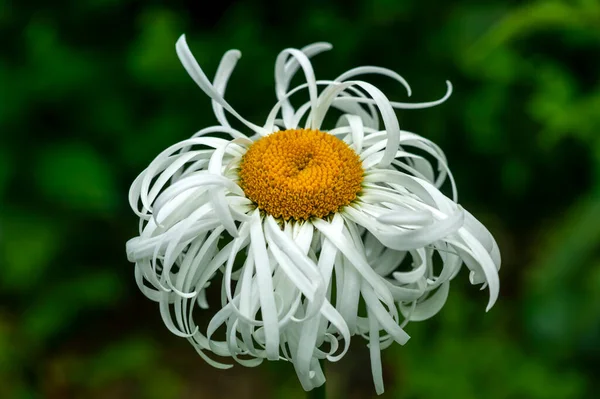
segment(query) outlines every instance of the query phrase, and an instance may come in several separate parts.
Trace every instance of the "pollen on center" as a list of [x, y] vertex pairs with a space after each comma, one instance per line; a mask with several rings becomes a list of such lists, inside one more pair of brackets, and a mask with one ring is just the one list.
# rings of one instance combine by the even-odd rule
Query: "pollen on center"
[[322, 218], [337, 211], [354, 200], [361, 189], [364, 173], [358, 154], [344, 142], [334, 136], [317, 130], [293, 129], [273, 133], [251, 144], [241, 161], [239, 173], [239, 184], [248, 198], [257, 204], [258, 208], [275, 217], [286, 219], [304, 220], [314, 217]]

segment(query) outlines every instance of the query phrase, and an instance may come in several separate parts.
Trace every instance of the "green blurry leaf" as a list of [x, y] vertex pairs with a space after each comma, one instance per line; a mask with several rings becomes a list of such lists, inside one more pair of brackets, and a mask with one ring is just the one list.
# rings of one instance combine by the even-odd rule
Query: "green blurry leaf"
[[532, 266], [527, 283], [528, 288], [524, 303], [524, 311], [528, 332], [536, 337], [535, 345], [543, 349], [552, 349], [552, 354], [558, 357], [572, 355], [588, 330], [600, 322], [600, 272], [593, 267], [599, 263], [597, 251], [600, 240], [600, 201], [597, 193], [572, 207], [561, 222], [554, 225], [547, 232], [547, 236], [542, 246], [537, 262]]
[[136, 169], [143, 165], [147, 165], [153, 158], [167, 147], [180, 140], [186, 139], [191, 135], [185, 128], [185, 119], [176, 113], [168, 112], [164, 112], [159, 115], [153, 115], [148, 117], [147, 126], [142, 132], [137, 132], [126, 135], [122, 139], [122, 143], [120, 147], [122, 157], [128, 165], [135, 165]]
[[375, 0], [363, 2], [363, 14], [377, 24], [386, 24], [391, 23], [414, 10], [415, 2], [411, 1], [381, 0]]
[[469, 53], [473, 59], [468, 62], [479, 62], [512, 40], [522, 40], [525, 36], [544, 29], [578, 29], [584, 34], [592, 34], [600, 40], [600, 30], [592, 28], [597, 25], [600, 14], [597, 7], [583, 7], [565, 2], [541, 0], [533, 3], [526, 4], [520, 7], [512, 9], [502, 20], [492, 26], [490, 30], [478, 40]]
[[85, 0], [83, 3], [87, 6], [91, 7], [92, 8], [100, 8], [107, 7], [116, 6], [122, 3], [122, 0]]
[[13, 171], [13, 157], [11, 153], [5, 148], [0, 148], [0, 200], [2, 199], [5, 190]]
[[[119, 143], [125, 141], [128, 137], [135, 136], [139, 128], [134, 118], [134, 112], [128, 105], [128, 99], [122, 98], [118, 89], [112, 88], [108, 86], [104, 88], [106, 92], [90, 101], [89, 114], [85, 116], [94, 121], [95, 127], [106, 139]], [[106, 101], [107, 96], [111, 101]], [[127, 155], [123, 157], [127, 160]]]
[[175, 43], [184, 30], [182, 22], [178, 15], [166, 9], [159, 8], [147, 10], [141, 16], [139, 22], [141, 30], [140, 35], [133, 45], [128, 58], [128, 66], [134, 78], [153, 87], [172, 90], [174, 82], [189, 82], [187, 77], [175, 53]]
[[69, 96], [74, 92], [87, 92], [89, 84], [98, 78], [100, 69], [102, 64], [95, 62], [86, 52], [73, 47], [69, 47], [59, 35], [59, 30], [52, 19], [37, 13], [31, 20], [23, 33], [26, 42], [24, 49], [29, 61], [27, 69], [18, 71], [16, 78], [21, 79], [25, 88], [30, 91], [30, 96], [43, 96], [54, 99]]
[[531, 103], [531, 111], [534, 117], [546, 125], [540, 136], [540, 145], [546, 148], [557, 146], [564, 137], [574, 137], [592, 146], [600, 144], [600, 137], [597, 133], [600, 127], [600, 85], [591, 94], [567, 99], [558, 95], [553, 96], [543, 92], [536, 94]]
[[4, 25], [6, 25], [13, 20], [14, 20], [14, 11], [15, 11], [13, 7], [11, 7], [11, 3], [10, 1], [0, 0], [0, 28], [4, 27]]
[[85, 372], [78, 375], [82, 383], [92, 389], [103, 387], [120, 380], [136, 380], [141, 388], [137, 397], [164, 399], [181, 397], [182, 380], [180, 376], [161, 365], [157, 344], [145, 336], [132, 336], [118, 342], [110, 344], [95, 356], [91, 358], [85, 368]]
[[7, 321], [0, 317], [0, 375], [9, 370], [12, 363], [14, 361], [13, 356], [13, 348], [11, 342], [11, 331], [12, 327]]
[[506, 127], [496, 122], [501, 118], [504, 111], [503, 107], [509, 95], [507, 88], [503, 85], [488, 84], [476, 90], [466, 104], [464, 112], [465, 116], [466, 125], [469, 131], [469, 143], [477, 153], [496, 155], [503, 154], [508, 151], [506, 137]]
[[504, 191], [509, 194], [520, 197], [524, 196], [530, 183], [531, 183], [532, 175], [530, 167], [525, 161], [517, 158], [512, 158], [507, 160], [503, 166], [502, 173], [502, 182], [504, 187]]
[[23, 328], [32, 339], [39, 340], [44, 340], [72, 324], [79, 313], [109, 306], [120, 299], [122, 291], [122, 284], [118, 277], [115, 273], [106, 271], [91, 273], [84, 276], [52, 284], [45, 289], [40, 290], [35, 298], [31, 298], [31, 304], [23, 316]]
[[575, 100], [577, 95], [575, 77], [568, 71], [561, 68], [556, 64], [546, 63], [538, 66], [535, 76], [536, 90], [528, 104], [529, 112], [533, 118], [545, 128], [546, 133], [541, 136], [546, 143], [550, 142], [555, 145], [557, 139], [573, 128], [582, 115], [572, 112], [572, 105]]
[[155, 369], [151, 373], [151, 377], [143, 386], [144, 396], [149, 399], [166, 399], [171, 398], [176, 399], [182, 397], [182, 392], [184, 383], [181, 376], [163, 366]]
[[469, 72], [477, 75], [483, 78], [492, 80], [506, 84], [513, 82], [526, 68], [522, 59], [511, 49], [501, 47], [490, 53], [484, 59], [480, 58], [478, 54], [474, 56], [470, 52], [474, 50], [469, 47], [469, 51], [465, 53], [463, 57], [460, 61], [466, 68]]
[[0, 246], [4, 259], [3, 271], [0, 275], [0, 280], [4, 290], [8, 291], [29, 289], [37, 285], [45, 276], [45, 271], [54, 259], [61, 245], [62, 240], [61, 233], [62, 228], [52, 220], [17, 211], [9, 213], [4, 216], [0, 236]]
[[155, 367], [157, 360], [156, 346], [153, 342], [144, 337], [132, 337], [110, 345], [104, 349], [94, 357], [90, 361], [86, 368], [84, 384], [92, 386], [100, 386], [116, 379], [128, 376], [143, 376], [151, 369]]
[[41, 154], [35, 169], [35, 176], [37, 185], [41, 193], [47, 198], [74, 210], [104, 213], [115, 211], [118, 201], [118, 193], [113, 172], [109, 164], [109, 160], [100, 156], [93, 148], [85, 145], [67, 144], [49, 148]]
[[[583, 397], [586, 387], [586, 381], [573, 369], [558, 366], [529, 351], [521, 349], [512, 339], [506, 328], [497, 325], [485, 331], [473, 326], [470, 315], [468, 302], [455, 291], [442, 311], [437, 316], [442, 328], [436, 329], [434, 336], [427, 336], [427, 326], [417, 333], [411, 334], [413, 338], [405, 347], [391, 346], [392, 356], [386, 354], [387, 359], [395, 358], [402, 359], [402, 367], [406, 374], [402, 385], [397, 387], [396, 397], [413, 398], [436, 398], [440, 397], [470, 399], [484, 398], [489, 399], [524, 398], [531, 399], [559, 399]], [[502, 311], [502, 302], [487, 317]], [[445, 328], [448, 322], [461, 330], [454, 330]], [[481, 311], [479, 319], [487, 316]], [[434, 320], [428, 320], [430, 327]]]

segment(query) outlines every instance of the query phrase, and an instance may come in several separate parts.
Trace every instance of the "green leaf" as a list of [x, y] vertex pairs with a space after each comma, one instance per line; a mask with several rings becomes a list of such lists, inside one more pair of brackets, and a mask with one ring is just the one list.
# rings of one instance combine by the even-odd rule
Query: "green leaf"
[[[574, 368], [564, 364], [556, 364], [530, 351], [529, 347], [523, 348], [516, 342], [505, 337], [512, 337], [514, 327], [500, 324], [497, 317], [493, 320], [494, 327], [483, 331], [473, 323], [468, 300], [460, 297], [460, 291], [455, 291], [443, 310], [436, 317], [441, 324], [432, 336], [427, 336], [425, 329], [431, 329], [434, 320], [428, 320], [429, 326], [423, 325], [422, 330], [414, 332], [417, 322], [407, 330], [413, 332], [411, 342], [403, 347], [394, 344], [385, 354], [386, 359], [401, 359], [402, 370], [405, 374], [401, 385], [397, 387], [397, 397], [412, 398], [432, 398], [445, 397], [450, 398], [473, 399], [484, 397], [488, 399], [520, 398], [545, 399], [580, 398], [586, 390], [586, 381]], [[454, 331], [445, 328], [449, 317], [461, 322], [455, 326], [461, 329]], [[488, 316], [507, 309], [505, 304], [501, 303]]]
[[140, 34], [129, 53], [128, 62], [129, 69], [134, 78], [146, 84], [156, 87], [172, 90], [174, 82], [182, 82], [190, 83], [175, 54], [175, 43], [184, 30], [179, 16], [166, 9], [149, 9], [140, 16]]
[[[120, 299], [122, 290], [121, 282], [115, 273], [104, 271], [89, 273], [84, 276], [70, 279], [53, 284], [44, 290], [40, 290], [38, 296], [30, 300], [30, 304], [23, 316], [22, 327], [32, 339], [41, 341], [60, 332], [76, 321], [76, 316], [83, 311], [89, 311], [95, 308], [103, 308], [113, 304]], [[80, 328], [75, 325], [75, 329]]]
[[104, 158], [88, 145], [67, 144], [47, 149], [41, 156], [36, 166], [35, 175], [37, 185], [41, 193], [48, 199], [77, 211], [85, 211], [99, 213], [109, 213], [114, 211], [118, 202], [118, 194], [114, 176], [110, 166], [108, 158]]
[[516, 197], [520, 197], [525, 195], [533, 177], [531, 172], [531, 168], [529, 164], [523, 160], [516, 157], [513, 157], [506, 160], [503, 166], [501, 177], [504, 191], [508, 194]]
[[109, 345], [105, 347], [103, 351], [93, 358], [87, 366], [86, 378], [85, 383], [93, 387], [101, 386], [117, 379], [127, 376], [146, 375], [149, 370], [153, 368], [157, 361], [156, 345], [145, 337], [130, 337]]
[[7, 149], [1, 147], [0, 152], [0, 198], [2, 198], [5, 190], [13, 171], [13, 156], [9, 153]]
[[555, 356], [571, 356], [581, 343], [584, 336], [599, 323], [600, 297], [599, 293], [600, 274], [595, 267], [599, 263], [597, 254], [598, 244], [600, 240], [600, 202], [596, 195], [581, 200], [565, 212], [562, 220], [549, 228], [536, 262], [531, 266], [526, 284], [528, 288], [522, 307], [526, 322], [526, 327], [530, 335], [536, 338], [535, 345]]
[[30, 213], [16, 212], [4, 216], [2, 223], [2, 230], [0, 234], [0, 247], [2, 251], [4, 260], [3, 271], [0, 275], [0, 280], [4, 289], [11, 291], [16, 290], [25, 290], [34, 286], [44, 277], [46, 268], [50, 265], [59, 249], [62, 241], [61, 230], [54, 221], [36, 216]]
[[60, 31], [55, 21], [41, 13], [33, 16], [22, 34], [25, 43], [23, 50], [29, 61], [26, 69], [16, 71], [15, 75], [24, 82], [22, 83], [30, 96], [44, 96], [44, 98], [72, 98], [74, 92], [88, 92], [90, 84], [99, 78], [101, 63], [95, 62], [90, 54], [68, 45], [60, 36]]

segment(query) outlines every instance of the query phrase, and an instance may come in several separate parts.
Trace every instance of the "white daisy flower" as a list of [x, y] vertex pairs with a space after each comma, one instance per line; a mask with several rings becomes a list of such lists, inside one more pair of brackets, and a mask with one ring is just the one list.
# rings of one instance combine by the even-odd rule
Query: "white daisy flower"
[[[275, 65], [276, 102], [265, 122], [259, 126], [242, 118], [224, 99], [225, 88], [241, 52], [234, 50], [225, 53], [212, 84], [199, 66], [182, 36], [176, 44], [177, 55], [192, 78], [211, 99], [218, 125], [205, 128], [160, 153], [133, 182], [128, 201], [140, 219], [139, 235], [127, 243], [128, 260], [135, 263], [135, 278], [143, 294], [157, 303], [167, 328], [176, 335], [187, 338], [201, 356], [214, 367], [232, 367], [208, 356], [228, 357], [245, 366], [256, 366], [265, 359], [291, 361], [305, 391], [325, 383], [319, 360], [339, 361], [347, 352], [352, 335], [362, 335], [368, 341], [373, 378], [377, 393], [384, 392], [379, 351], [394, 342], [404, 345], [409, 338], [404, 328], [408, 322], [428, 319], [444, 306], [451, 282], [463, 264], [470, 270], [470, 283], [489, 287], [488, 310], [498, 298], [500, 255], [496, 243], [486, 228], [456, 202], [456, 189], [444, 155], [438, 146], [417, 134], [400, 129], [394, 109], [427, 108], [445, 102], [453, 89], [447, 81], [447, 94], [438, 101], [414, 104], [389, 101], [380, 89], [355, 77], [365, 74], [382, 74], [402, 84], [410, 95], [410, 87], [403, 78], [391, 70], [369, 66], [352, 69], [332, 80], [316, 80], [309, 58], [332, 47], [326, 43], [317, 43], [301, 49], [286, 49], [278, 55]], [[221, 301], [205, 332], [196, 325], [197, 308], [208, 309], [205, 291], [210, 284], [221, 285]], [[296, 109], [291, 105], [290, 97], [308, 91], [308, 101]], [[324, 126], [323, 121], [331, 109], [340, 115], [336, 126]], [[290, 89], [291, 79], [301, 70], [307, 82]], [[230, 126], [226, 113], [245, 125], [243, 132]], [[449, 178], [452, 198], [445, 196], [439, 189]]]

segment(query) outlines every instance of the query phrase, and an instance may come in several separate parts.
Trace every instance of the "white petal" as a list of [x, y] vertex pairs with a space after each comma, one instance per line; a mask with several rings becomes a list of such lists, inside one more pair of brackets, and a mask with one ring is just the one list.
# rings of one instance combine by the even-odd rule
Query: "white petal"
[[241, 122], [258, 134], [265, 135], [269, 133], [261, 127], [249, 122], [240, 116], [223, 98], [210, 82], [200, 67], [189, 49], [185, 39], [185, 35], [182, 35], [176, 43], [176, 51], [181, 62], [190, 76], [198, 85], [210, 98], [232, 114]]
[[[288, 89], [291, 80], [301, 65], [307, 75], [306, 60], [324, 51], [330, 50], [333, 47], [328, 43], [320, 42], [304, 47], [300, 51], [305, 57], [298, 58], [298, 53], [295, 55], [284, 50], [277, 58], [275, 68], [275, 73], [276, 93], [278, 100], [282, 101], [282, 113], [284, 124], [287, 129], [295, 128], [297, 126], [292, 121], [293, 109], [288, 99], [285, 95]], [[314, 81], [314, 72], [311, 79]], [[292, 56], [288, 59], [288, 54]]]
[[[219, 95], [223, 96], [225, 92], [228, 80], [237, 62], [241, 56], [241, 52], [237, 50], [229, 50], [224, 54], [218, 67], [213, 82], [215, 89]], [[212, 104], [213, 110], [217, 119], [221, 125], [229, 127], [230, 126], [227, 120], [222, 106], [219, 102], [212, 100]]]
[[[289, 101], [284, 97], [289, 81], [295, 72], [296, 67], [296, 63], [303, 69], [309, 92], [310, 100], [313, 110], [317, 106], [317, 89], [316, 80], [312, 66], [309, 59], [306, 54], [299, 50], [290, 48], [282, 51], [277, 57], [275, 74], [276, 78], [276, 82], [282, 82], [276, 86], [277, 96], [278, 100], [284, 100], [282, 107], [284, 122], [289, 122], [292, 115], [290, 108]], [[285, 63], [289, 54], [295, 60], [295, 64], [287, 64], [291, 66], [287, 69]]]
[[347, 119], [349, 126], [351, 130], [352, 144], [352, 148], [359, 154], [362, 150], [363, 141], [364, 135], [364, 128], [362, 120], [359, 116], [355, 115], [345, 114], [341, 117]]
[[277, 311], [273, 295], [272, 274], [269, 264], [260, 211], [257, 209], [254, 214], [250, 231], [251, 239], [251, 246], [256, 258], [256, 274], [259, 291], [262, 317], [264, 322], [265, 337], [267, 353], [268, 360], [277, 360], [279, 356], [279, 333], [277, 321]]
[[[390, 102], [392, 107], [400, 109], [418, 109], [429, 108], [440, 104], [444, 102], [451, 96], [453, 88], [450, 81], [446, 81], [447, 89], [445, 95], [441, 98], [437, 100], [428, 102], [414, 103]], [[362, 98], [360, 99], [340, 98], [339, 102], [340, 101], [353, 101], [361, 103], [369, 103], [373, 104], [375, 101], [371, 99]]]
[[379, 292], [375, 292], [373, 288], [364, 282], [361, 286], [361, 292], [367, 306], [370, 311], [376, 318], [386, 332], [393, 336], [395, 341], [402, 345], [404, 345], [411, 337], [397, 324], [397, 313], [394, 305], [387, 310], [384, 307], [377, 296], [382, 294]]
[[369, 347], [372, 375], [376, 392], [379, 396], [384, 393], [384, 384], [383, 380], [381, 359], [379, 331], [379, 324], [376, 317], [374, 316], [373, 311], [369, 309], [368, 311], [369, 325]]
[[[338, 248], [362, 276], [378, 293], [387, 304], [393, 304], [393, 298], [379, 275], [373, 271], [372, 267], [367, 263], [364, 255], [357, 251], [355, 246], [345, 235], [340, 235], [332, 228], [330, 224], [320, 219], [313, 220], [314, 226]], [[338, 213], [334, 217], [334, 219], [343, 217]]]
[[365, 66], [361, 67], [354, 68], [346, 72], [333, 80], [342, 82], [359, 75], [364, 74], [378, 74], [390, 77], [396, 80], [402, 84], [406, 88], [408, 96], [411, 96], [411, 89], [407, 81], [401, 76], [395, 72], [386, 68], [379, 67], [373, 66]]
[[428, 319], [438, 313], [443, 307], [447, 299], [449, 291], [450, 282], [444, 282], [437, 290], [434, 294], [422, 302], [418, 302], [414, 308], [400, 304], [399, 308], [403, 315], [413, 321], [420, 321]]
[[396, 116], [392, 107], [386, 96], [376, 87], [368, 83], [360, 81], [349, 81], [327, 87], [319, 97], [318, 107], [313, 109], [311, 113], [311, 119], [313, 122], [313, 128], [318, 129], [322, 122], [328, 109], [331, 105], [332, 101], [337, 97], [340, 92], [352, 86], [357, 86], [365, 90], [371, 97], [381, 113], [382, 118], [385, 126], [388, 139], [383, 159], [380, 163], [381, 168], [389, 166], [398, 148], [400, 137], [400, 130]]

